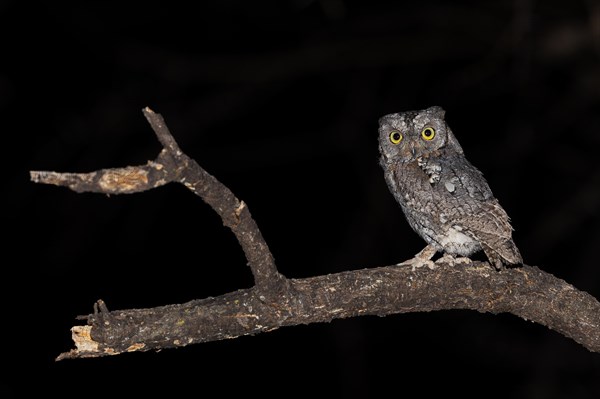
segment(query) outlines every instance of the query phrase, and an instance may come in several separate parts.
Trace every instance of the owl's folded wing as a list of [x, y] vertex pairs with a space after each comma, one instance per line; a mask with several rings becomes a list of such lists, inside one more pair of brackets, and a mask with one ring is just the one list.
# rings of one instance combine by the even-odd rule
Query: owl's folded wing
[[489, 259], [498, 266], [499, 262], [507, 264], [518, 264], [522, 263], [522, 258], [517, 248], [512, 239], [512, 229], [508, 215], [500, 205], [496, 199], [488, 199], [487, 201], [479, 203], [477, 207], [478, 212], [472, 215], [465, 216], [457, 220], [457, 224], [462, 227], [464, 232], [468, 234], [480, 242], [484, 251]]
[[444, 183], [450, 180], [452, 188], [456, 189], [453, 195], [454, 211], [451, 218], [464, 232], [479, 242], [490, 261], [498, 266], [503, 263], [512, 264], [517, 264], [522, 262], [521, 256], [516, 246], [512, 240], [512, 229], [509, 216], [497, 201], [482, 173], [468, 162], [464, 157], [457, 157], [448, 160], [446, 167], [447, 173], [442, 179]]

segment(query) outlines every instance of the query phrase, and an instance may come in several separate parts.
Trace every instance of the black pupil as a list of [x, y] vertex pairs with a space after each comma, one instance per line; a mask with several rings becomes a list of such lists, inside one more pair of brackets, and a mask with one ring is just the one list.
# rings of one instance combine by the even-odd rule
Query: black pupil
[[432, 136], [433, 132], [433, 130], [429, 128], [425, 129], [425, 135], [428, 137]]
[[395, 141], [399, 141], [400, 137], [400, 134], [398, 132], [394, 132], [393, 134], [392, 132], [392, 140]]

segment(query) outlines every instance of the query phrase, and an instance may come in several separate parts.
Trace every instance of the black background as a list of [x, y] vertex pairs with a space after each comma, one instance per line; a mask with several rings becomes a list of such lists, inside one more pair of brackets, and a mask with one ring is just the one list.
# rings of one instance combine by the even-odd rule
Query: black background
[[232, 0], [174, 4], [167, 2], [0, 2], [0, 98], [3, 167], [2, 224], [4, 231], [2, 346], [4, 371], [0, 376], [0, 398], [22, 397], [33, 394], [111, 396], [247, 396], [327, 395], [339, 397], [458, 395], [465, 397], [591, 398], [600, 396], [600, 356], [548, 329], [513, 316], [454, 311], [338, 320], [328, 324], [292, 327], [261, 335], [153, 353], [137, 353], [102, 359], [54, 362], [54, 357], [72, 347], [69, 330], [76, 315], [91, 313], [93, 302], [102, 297], [110, 309], [155, 306], [218, 295], [252, 285], [251, 275], [236, 241], [210, 208], [180, 185], [171, 185], [137, 195], [108, 197], [29, 183], [28, 170], [84, 172], [101, 168], [140, 164], [154, 158], [161, 149], [140, 110], [147, 105], [163, 115], [183, 150], [235, 192], [249, 206], [273, 252], [281, 273], [296, 278], [392, 264], [409, 258], [425, 244], [412, 232], [384, 183], [377, 152], [377, 118], [388, 113], [440, 105], [447, 110], [447, 119], [471, 162], [482, 170], [513, 222], [515, 240], [525, 260], [600, 298], [600, 269], [598, 264], [600, 177], [596, 151], [600, 142], [600, 3], [589, 1], [400, 2], [321, 0], [256, 2]]

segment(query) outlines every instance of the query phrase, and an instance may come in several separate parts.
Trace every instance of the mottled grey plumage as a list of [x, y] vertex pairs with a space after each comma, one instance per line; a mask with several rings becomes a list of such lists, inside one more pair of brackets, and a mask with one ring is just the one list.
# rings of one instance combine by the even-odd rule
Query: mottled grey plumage
[[507, 214], [497, 201], [482, 174], [465, 157], [462, 149], [444, 119], [444, 110], [440, 107], [431, 107], [426, 110], [389, 114], [379, 120], [379, 147], [381, 155], [380, 163], [385, 172], [385, 178], [390, 190], [401, 206], [410, 225], [427, 243], [438, 251], [467, 257], [482, 249], [492, 264], [498, 268], [505, 264], [522, 264], [522, 258], [512, 239], [512, 228]]

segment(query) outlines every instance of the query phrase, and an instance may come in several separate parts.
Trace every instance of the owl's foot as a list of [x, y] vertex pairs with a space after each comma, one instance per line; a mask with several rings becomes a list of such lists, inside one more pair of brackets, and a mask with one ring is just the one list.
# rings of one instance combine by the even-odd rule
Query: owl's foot
[[437, 251], [433, 246], [428, 245], [411, 259], [397, 264], [399, 266], [412, 266], [412, 271], [415, 271], [415, 269], [425, 266], [432, 270], [436, 268], [435, 263], [431, 259]]
[[449, 266], [453, 266], [459, 264], [467, 264], [472, 263], [471, 259], [467, 257], [458, 256], [452, 255], [454, 254], [445, 253], [442, 257], [435, 261], [435, 264], [448, 264]]

